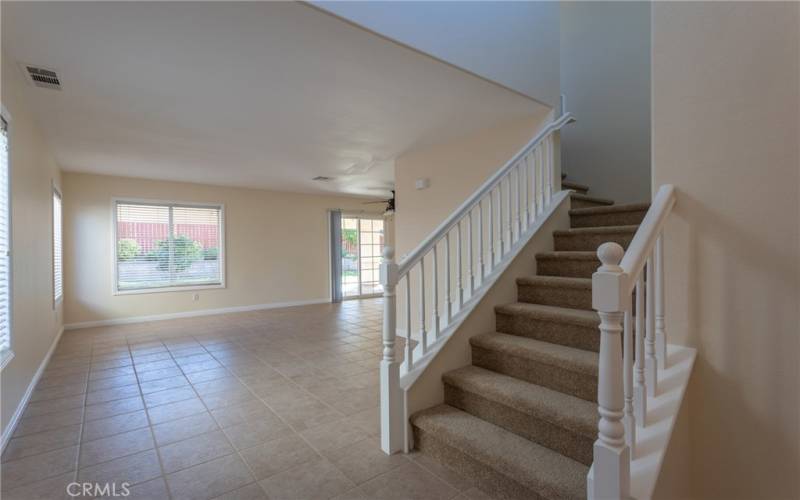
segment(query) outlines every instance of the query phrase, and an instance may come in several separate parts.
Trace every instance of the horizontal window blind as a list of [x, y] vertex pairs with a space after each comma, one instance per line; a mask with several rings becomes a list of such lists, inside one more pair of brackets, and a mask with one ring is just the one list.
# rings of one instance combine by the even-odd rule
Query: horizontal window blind
[[62, 199], [60, 193], [54, 189], [53, 193], [53, 278], [54, 302], [58, 302], [62, 297], [63, 293], [62, 248]]
[[10, 243], [9, 182], [8, 141], [8, 126], [5, 120], [0, 119], [2, 130], [0, 134], [0, 356], [11, 348], [10, 287], [11, 268]]
[[218, 206], [195, 206], [180, 204], [155, 204], [118, 201], [116, 205], [116, 247], [117, 289], [121, 291], [170, 287], [216, 285], [222, 285], [222, 208]]

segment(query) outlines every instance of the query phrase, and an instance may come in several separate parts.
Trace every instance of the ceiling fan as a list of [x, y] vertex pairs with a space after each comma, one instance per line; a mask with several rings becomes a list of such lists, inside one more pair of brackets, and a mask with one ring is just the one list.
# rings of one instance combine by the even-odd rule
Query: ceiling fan
[[389, 199], [365, 202], [361, 204], [375, 204], [382, 203], [380, 204], [386, 203], [386, 208], [383, 215], [386, 216], [393, 215], [395, 212], [395, 190], [391, 190], [392, 195]]

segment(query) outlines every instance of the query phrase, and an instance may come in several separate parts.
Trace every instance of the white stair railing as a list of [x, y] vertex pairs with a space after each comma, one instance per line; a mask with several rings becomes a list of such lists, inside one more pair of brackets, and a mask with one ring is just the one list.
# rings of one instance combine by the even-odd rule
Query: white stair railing
[[[567, 113], [545, 127], [443, 222], [414, 250], [399, 263], [394, 262], [394, 250], [388, 246], [384, 249], [381, 276], [384, 292], [383, 355], [380, 367], [381, 401], [381, 448], [389, 454], [405, 449], [408, 443], [406, 432], [407, 418], [400, 378], [402, 374], [411, 372], [418, 364], [417, 355], [421, 358], [448, 338], [442, 334], [476, 291], [501, 264], [510, 259], [516, 244], [545, 213], [555, 193], [560, 191], [560, 168], [557, 161], [555, 133], [575, 119]], [[404, 359], [402, 367], [395, 350], [398, 310], [402, 308], [406, 334]], [[396, 299], [396, 289], [402, 284], [405, 299], [401, 305]], [[440, 280], [439, 253], [443, 247], [444, 278]], [[418, 319], [413, 323], [412, 307], [416, 307]], [[418, 332], [417, 347], [412, 340], [412, 332]], [[419, 293], [412, 296], [413, 286], [418, 287]], [[451, 264], [455, 275], [451, 283]], [[431, 263], [430, 268], [425, 265], [426, 259]], [[433, 271], [426, 275], [426, 268]]]
[[660, 370], [666, 369], [666, 337], [664, 315], [664, 279], [663, 228], [676, 201], [675, 187], [671, 185], [663, 185], [658, 192], [626, 252], [618, 243], [603, 243], [596, 252], [602, 264], [592, 277], [592, 302], [600, 317], [600, 345], [598, 387], [598, 436], [594, 446], [594, 460], [587, 485], [589, 499], [624, 499], [630, 496], [630, 466], [635, 454], [636, 430], [646, 426], [647, 397], [656, 397]]

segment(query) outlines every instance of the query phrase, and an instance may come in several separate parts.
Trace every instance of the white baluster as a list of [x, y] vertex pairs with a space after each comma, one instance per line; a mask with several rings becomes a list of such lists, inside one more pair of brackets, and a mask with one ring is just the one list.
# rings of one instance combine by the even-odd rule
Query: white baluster
[[451, 322], [452, 314], [451, 278], [451, 267], [450, 244], [450, 231], [448, 231], [445, 236], [445, 296], [446, 318], [446, 324], [449, 326]]
[[665, 297], [664, 288], [664, 263], [663, 240], [663, 232], [657, 239], [655, 251], [655, 286], [656, 290], [655, 295], [655, 331], [656, 353], [659, 368], [664, 369], [667, 365], [667, 347], [665, 325], [665, 314], [664, 301]]
[[547, 165], [546, 200], [548, 206], [552, 200], [554, 181], [554, 165], [555, 167], [554, 158], [554, 148], [553, 137], [552, 134], [547, 136], [545, 142], [547, 146]]
[[473, 256], [473, 232], [472, 209], [467, 214], [467, 240], [468, 244], [467, 251], [467, 267], [470, 295], [470, 299], [474, 294], [474, 279]]
[[381, 265], [381, 280], [383, 287], [384, 310], [382, 339], [383, 343], [382, 359], [380, 364], [381, 430], [381, 448], [385, 453], [390, 454], [397, 452], [404, 448], [403, 440], [405, 425], [403, 414], [403, 396], [399, 379], [399, 366], [395, 354], [396, 332], [396, 300], [397, 266], [394, 260], [394, 251], [392, 247], [386, 246], [383, 252], [383, 259]]
[[506, 175], [508, 190], [507, 204], [508, 224], [508, 240], [507, 244], [506, 251], [510, 251], [513, 243], [513, 233], [512, 226], [513, 222], [512, 203], [512, 191], [511, 174], [510, 172]]
[[424, 260], [424, 256], [419, 260], [420, 278], [420, 335], [422, 346], [422, 350], [423, 354], [427, 352], [428, 346], [426, 326], [425, 307], [425, 283]]
[[489, 222], [489, 271], [493, 270], [495, 262], [494, 228], [494, 188], [489, 193], [489, 201], [490, 199], [488, 216]]
[[406, 358], [405, 360], [407, 373], [413, 369], [412, 329], [411, 316], [411, 274], [409, 271], [406, 276], [406, 330], [407, 334], [406, 345]]
[[544, 205], [544, 145], [540, 144], [537, 149], [538, 155], [536, 178], [537, 188], [537, 212], [540, 213], [544, 210]]
[[645, 296], [646, 306], [645, 317], [646, 325], [645, 354], [645, 372], [647, 388], [647, 395], [651, 397], [655, 397], [657, 393], [657, 360], [655, 356], [655, 317], [654, 304], [655, 286], [653, 255], [647, 258], [646, 271], [646, 289]]
[[624, 381], [624, 386], [625, 414], [624, 418], [625, 432], [625, 441], [629, 448], [631, 456], [635, 456], [635, 434], [636, 428], [633, 404], [633, 333], [631, 325], [631, 316], [632, 312], [629, 308], [624, 314], [623, 345]]
[[439, 339], [440, 332], [440, 328], [438, 288], [438, 263], [437, 244], [434, 244], [432, 250], [433, 268], [432, 272], [433, 276], [433, 285], [432, 294], [433, 300], [432, 304], [433, 308], [433, 319], [432, 317], [433, 324], [434, 342]]
[[536, 219], [539, 214], [537, 204], [537, 185], [538, 187], [537, 177], [538, 146], [531, 152], [531, 168], [529, 178], [531, 193], [531, 201], [530, 199], [531, 206], [530, 210], [533, 218]]
[[527, 230], [530, 224], [528, 208], [528, 180], [529, 162], [530, 154], [526, 154], [522, 161], [522, 169], [518, 171], [522, 174], [522, 178], [520, 180], [520, 188], [523, 195], [522, 205], [523, 207], [523, 227]]
[[634, 414], [637, 425], [643, 427], [646, 425], [647, 399], [645, 369], [645, 312], [644, 299], [645, 291], [643, 273], [639, 277], [636, 284], [635, 293], [636, 306], [635, 307], [635, 370], [634, 393]]
[[478, 239], [479, 247], [478, 251], [479, 265], [479, 270], [480, 282], [482, 285], [485, 280], [484, 250], [483, 221], [483, 215], [482, 200], [479, 200], [477, 205], [478, 215]]
[[503, 184], [501, 179], [498, 183], [498, 235], [499, 239], [500, 251], [498, 260], [502, 260], [502, 258], [505, 253], [504, 233], [503, 216]]
[[456, 255], [457, 275], [457, 288], [459, 311], [461, 311], [463, 307], [463, 301], [464, 297], [463, 288], [462, 244], [461, 223], [460, 219], [457, 225], [457, 245], [456, 249], [457, 251]]
[[593, 277], [593, 306], [598, 312], [601, 321], [599, 327], [601, 335], [599, 361], [598, 388], [598, 411], [600, 418], [598, 425], [598, 437], [594, 444], [592, 472], [592, 481], [588, 486], [588, 497], [594, 499], [625, 499], [629, 497], [630, 467], [630, 456], [629, 449], [625, 442], [623, 374], [623, 361], [620, 345], [624, 305], [620, 302], [625, 276], [619, 264], [624, 254], [622, 247], [615, 243], [605, 243], [598, 248], [597, 254], [602, 264]]
[[[521, 191], [523, 185], [521, 181], [521, 176], [520, 163], [517, 163], [516, 169], [516, 181], [517, 185], [516, 194], [516, 215], [515, 219], [516, 235], [516, 240], [518, 241], [521, 235], [522, 221], [522, 200]], [[511, 178], [509, 175], [509, 179]]]

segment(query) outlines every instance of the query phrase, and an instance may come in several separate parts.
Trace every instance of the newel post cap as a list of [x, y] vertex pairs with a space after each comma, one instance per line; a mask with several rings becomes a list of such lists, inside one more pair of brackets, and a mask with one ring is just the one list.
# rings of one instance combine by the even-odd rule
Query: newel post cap
[[383, 259], [380, 266], [380, 283], [386, 287], [392, 287], [396, 284], [398, 279], [397, 272], [398, 267], [394, 260], [394, 254], [395, 256], [394, 248], [390, 246], [385, 246], [383, 250]]
[[619, 244], [612, 242], [608, 242], [598, 246], [597, 255], [601, 263], [601, 265], [598, 271], [603, 272], [622, 272], [622, 269], [619, 265], [624, 255], [624, 249]]
[[[602, 264], [592, 276], [592, 308], [600, 312], [618, 312], [626, 310], [627, 306], [624, 296], [624, 282], [626, 277], [620, 263], [624, 255], [624, 249], [617, 243], [610, 242], [600, 245], [596, 253]], [[630, 296], [626, 302], [630, 303]]]

